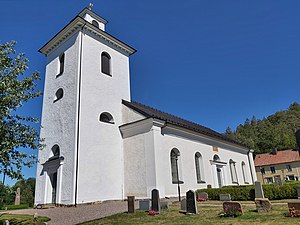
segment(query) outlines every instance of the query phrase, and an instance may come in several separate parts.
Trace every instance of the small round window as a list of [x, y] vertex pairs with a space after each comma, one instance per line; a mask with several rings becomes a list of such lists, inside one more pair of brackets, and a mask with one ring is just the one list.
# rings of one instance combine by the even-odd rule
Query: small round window
[[102, 122], [114, 124], [114, 120], [112, 115], [111, 114], [107, 112], [104, 112], [100, 114], [100, 116], [99, 120]]
[[62, 88], [61, 88], [57, 90], [55, 94], [54, 102], [55, 102], [61, 99], [62, 97], [63, 99], [63, 95], [64, 93]]

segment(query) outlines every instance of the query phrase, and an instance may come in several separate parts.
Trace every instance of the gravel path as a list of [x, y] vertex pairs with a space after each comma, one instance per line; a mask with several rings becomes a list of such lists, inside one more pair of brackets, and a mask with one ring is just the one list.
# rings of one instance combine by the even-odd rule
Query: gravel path
[[[89, 205], [85, 205], [76, 207], [63, 207], [44, 209], [28, 209], [20, 210], [8, 211], [8, 213], [17, 214], [32, 214], [38, 213], [38, 215], [43, 216], [49, 217], [51, 220], [47, 223], [50, 225], [72, 225], [83, 222], [103, 217], [112, 215], [118, 213], [127, 211], [127, 201], [107, 201], [100, 204]], [[137, 208], [137, 201], [136, 206]]]

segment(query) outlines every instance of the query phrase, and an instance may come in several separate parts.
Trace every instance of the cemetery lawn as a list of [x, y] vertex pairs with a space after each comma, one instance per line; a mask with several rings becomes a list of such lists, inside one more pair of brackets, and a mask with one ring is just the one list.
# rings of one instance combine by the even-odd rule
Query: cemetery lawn
[[45, 217], [38, 216], [35, 222], [33, 215], [10, 214], [2, 213], [4, 214], [0, 214], [0, 224], [5, 224], [3, 223], [7, 220], [9, 220], [10, 224], [30, 225], [42, 225], [44, 221], [45, 222], [49, 221], [49, 218]]
[[273, 204], [271, 212], [265, 213], [257, 213], [255, 210], [255, 205], [243, 205], [244, 215], [234, 218], [222, 218], [217, 215], [223, 211], [222, 206], [207, 206], [207, 204], [198, 203], [198, 215], [186, 215], [178, 212], [180, 207], [178, 203], [171, 205], [170, 210], [162, 211], [160, 215], [151, 216], [147, 214], [147, 212], [137, 210], [135, 214], [122, 213], [100, 219], [82, 223], [82, 225], [131, 225], [141, 224], [158, 225], [162, 224], [167, 225], [204, 225], [214, 225], [218, 224], [231, 225], [244, 225], [248, 224], [257, 225], [273, 225], [300, 224], [300, 218], [296, 218], [284, 217], [288, 212], [287, 204], [281, 205], [275, 205]]

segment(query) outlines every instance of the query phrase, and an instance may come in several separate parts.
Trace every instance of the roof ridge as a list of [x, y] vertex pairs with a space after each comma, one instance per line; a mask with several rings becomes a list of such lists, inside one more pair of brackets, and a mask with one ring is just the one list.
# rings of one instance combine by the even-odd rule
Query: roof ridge
[[[209, 128], [194, 122], [190, 121], [169, 113], [167, 113], [158, 109], [143, 104], [135, 101], [131, 101], [131, 102], [124, 100], [122, 100], [123, 104], [135, 110], [145, 116], [160, 119], [170, 123], [171, 124], [180, 126], [209, 136], [218, 138], [247, 148], [248, 147], [244, 145], [230, 138], [229, 138], [223, 134], [213, 130]], [[156, 114], [152, 112], [157, 112], [157, 114]], [[158, 115], [161, 114], [163, 115]]]

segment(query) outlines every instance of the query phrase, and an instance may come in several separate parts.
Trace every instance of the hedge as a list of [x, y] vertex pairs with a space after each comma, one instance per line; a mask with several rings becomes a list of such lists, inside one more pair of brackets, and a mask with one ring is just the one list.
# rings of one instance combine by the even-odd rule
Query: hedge
[[[255, 198], [255, 190], [253, 185], [246, 185], [244, 186], [227, 186], [220, 188], [200, 189], [196, 191], [197, 193], [201, 192], [205, 192], [208, 193], [208, 196], [210, 200], [219, 200], [219, 194], [230, 194], [232, 200], [243, 201], [250, 200], [254, 200]], [[285, 183], [285, 184], [281, 186], [277, 186], [273, 184], [269, 184], [263, 185], [263, 188], [265, 197], [271, 199], [269, 200], [289, 199], [293, 199], [298, 198], [296, 187], [298, 187], [300, 183]]]

